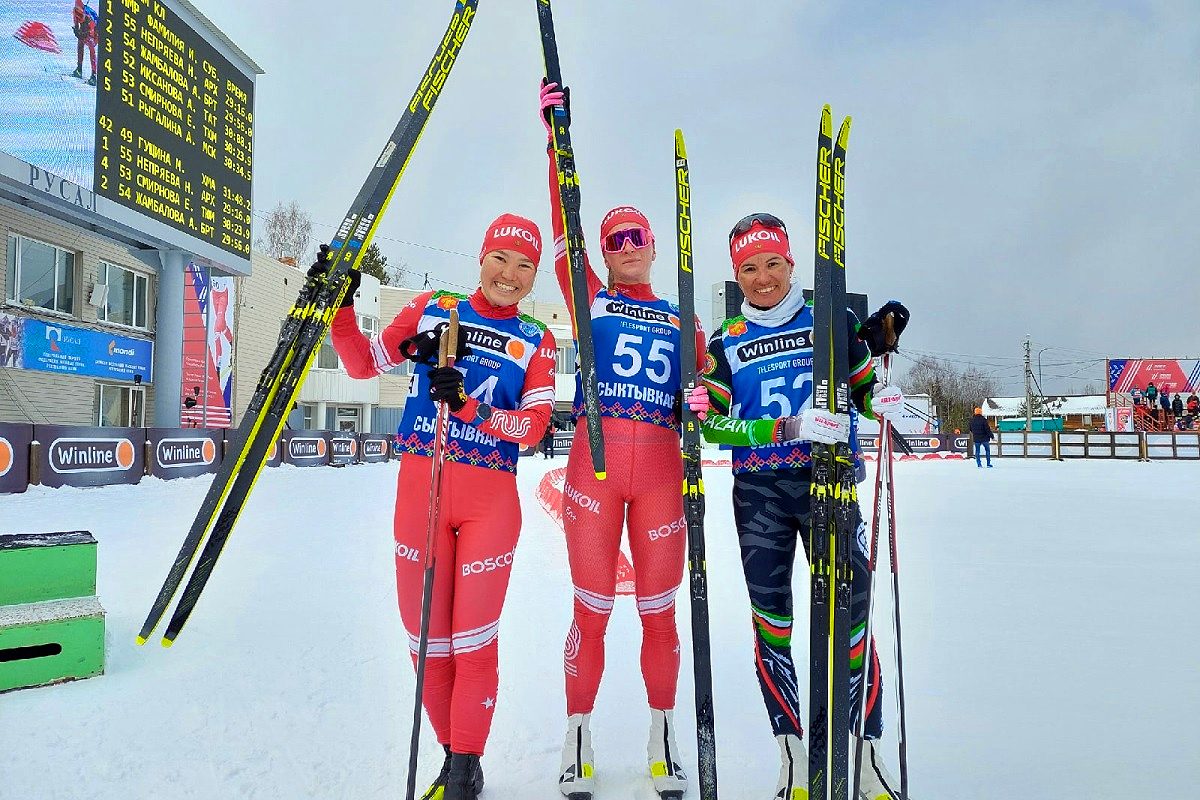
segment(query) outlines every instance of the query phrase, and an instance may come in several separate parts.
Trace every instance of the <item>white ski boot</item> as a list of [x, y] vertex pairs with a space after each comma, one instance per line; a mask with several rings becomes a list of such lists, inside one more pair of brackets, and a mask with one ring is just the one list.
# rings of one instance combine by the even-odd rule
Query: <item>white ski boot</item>
[[781, 767], [777, 789], [774, 800], [808, 800], [808, 756], [803, 741], [797, 735], [780, 735], [775, 737], [779, 745], [781, 757]]
[[688, 784], [688, 779], [680, 764], [682, 760], [675, 740], [672, 710], [651, 709], [651, 724], [647, 751], [649, 768], [653, 785], [662, 800], [681, 800]]
[[593, 771], [594, 756], [589, 728], [590, 718], [590, 714], [574, 714], [569, 717], [561, 759], [559, 785], [561, 793], [570, 800], [592, 800], [594, 785]]
[[875, 740], [863, 740], [863, 756], [860, 771], [860, 779], [859, 800], [900, 800], [900, 781], [892, 776], [888, 771], [881, 756], [877, 751]]

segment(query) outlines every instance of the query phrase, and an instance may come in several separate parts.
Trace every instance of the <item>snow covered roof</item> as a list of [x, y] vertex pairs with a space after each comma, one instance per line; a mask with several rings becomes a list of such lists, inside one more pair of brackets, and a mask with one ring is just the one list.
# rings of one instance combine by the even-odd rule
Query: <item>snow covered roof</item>
[[[1099, 395], [1063, 396], [1045, 396], [1046, 408], [1054, 415], [1060, 416], [1081, 415], [1103, 415], [1107, 408], [1107, 395]], [[1023, 414], [1024, 396], [987, 398], [982, 405], [984, 417], [1002, 418], [1013, 417]]]

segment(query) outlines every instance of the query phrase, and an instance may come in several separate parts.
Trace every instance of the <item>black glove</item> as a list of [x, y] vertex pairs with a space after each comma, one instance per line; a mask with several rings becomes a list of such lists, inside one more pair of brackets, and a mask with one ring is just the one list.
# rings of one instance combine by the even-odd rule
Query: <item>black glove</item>
[[[861, 324], [858, 332], [859, 338], [867, 344], [872, 356], [877, 357], [889, 352], [895, 352], [898, 348], [898, 342], [900, 335], [906, 327], [910, 314], [907, 308], [897, 300], [890, 300]], [[890, 331], [884, 321], [891, 315]]]
[[[320, 244], [317, 260], [306, 273], [309, 278], [324, 276], [327, 272], [329, 266], [330, 248], [328, 244]], [[341, 308], [352, 307], [354, 303], [354, 297], [361, 284], [361, 270], [351, 268], [348, 272], [350, 279], [349, 287], [340, 305]]]
[[[406, 339], [399, 346], [399, 352], [402, 357], [415, 363], [436, 366], [439, 352], [440, 339], [442, 334], [448, 327], [448, 323], [442, 322], [433, 328]], [[461, 327], [457, 350], [455, 356], [458, 361], [473, 353], [466, 343], [466, 338]]]
[[450, 367], [433, 368], [429, 373], [430, 386], [429, 391], [429, 398], [436, 403], [442, 401], [446, 402], [452, 412], [456, 412], [462, 409], [468, 399], [464, 389], [464, 382], [463, 375], [457, 369]]

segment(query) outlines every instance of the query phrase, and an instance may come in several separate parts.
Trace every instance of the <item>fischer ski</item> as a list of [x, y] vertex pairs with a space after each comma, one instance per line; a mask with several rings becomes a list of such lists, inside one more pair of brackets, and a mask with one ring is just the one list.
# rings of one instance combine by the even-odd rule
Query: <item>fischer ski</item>
[[[597, 478], [603, 480], [606, 476], [601, 414], [595, 365], [594, 345], [591, 332], [590, 298], [587, 286], [586, 246], [580, 213], [581, 198], [570, 134], [569, 96], [565, 96], [563, 106], [555, 107], [550, 120], [560, 202], [564, 219], [564, 240], [571, 278], [571, 295], [569, 299], [574, 323], [583, 398], [593, 470]], [[550, 0], [537, 0], [539, 21], [547, 81], [556, 84], [565, 92], [559, 61]]]
[[[857, 497], [852, 450], [848, 444], [812, 444], [810, 557], [812, 574], [810, 608], [810, 713], [809, 800], [848, 800], [850, 693], [849, 661], [851, 586], [851, 547], [855, 534]], [[844, 186], [845, 155], [851, 120], [845, 117], [835, 141], [832, 137], [832, 117], [829, 105], [823, 107], [818, 141], [815, 220], [814, 341], [814, 407], [841, 414], [850, 414], [849, 368], [845, 270]]]
[[[701, 800], [717, 800], [716, 753], [704, 531], [705, 500], [701, 458], [700, 421], [684, 402], [682, 412], [682, 452], [684, 468], [683, 496], [688, 542], [688, 558], [696, 716], [698, 775]], [[678, 128], [675, 132], [675, 156], [679, 301], [681, 384], [685, 395], [698, 384], [697, 365], [690, 187], [689, 170], [683, 134]]]
[[[264, 399], [265, 410], [255, 422], [248, 438], [240, 442], [237, 473], [231, 477], [232, 485], [223, 489], [222, 501], [213, 510], [212, 530], [196, 560], [196, 565], [171, 618], [162, 644], [170, 646], [186, 623], [253, 488], [270, 449], [279, 436], [295, 398], [349, 286], [349, 272], [357, 266], [405, 170], [467, 36], [475, 16], [478, 0], [457, 0], [453, 16], [431, 62], [398, 123], [332, 240], [326, 274], [308, 279], [297, 304], [306, 300], [290, 347], [270, 379], [272, 389]], [[157, 619], [149, 620], [140, 638], [144, 640], [157, 624]], [[176, 569], [168, 577], [166, 604], [175, 590], [169, 586]], [[263, 374], [266, 381], [274, 361]], [[176, 589], [186, 565], [175, 580]]]

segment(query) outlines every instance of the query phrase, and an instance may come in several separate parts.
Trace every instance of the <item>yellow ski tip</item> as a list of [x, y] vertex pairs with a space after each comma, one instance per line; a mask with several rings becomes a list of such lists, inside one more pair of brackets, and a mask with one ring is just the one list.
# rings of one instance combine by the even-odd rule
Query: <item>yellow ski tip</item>
[[825, 104], [822, 109], [821, 126], [821, 130], [822, 134], [832, 137], [832, 112], [829, 104]]
[[164, 648], [168, 648], [172, 646], [174, 640], [164, 637], [161, 642], [161, 644]]
[[838, 144], [843, 148], [845, 148], [847, 144], [851, 126], [851, 116], [846, 116], [843, 120], [839, 132], [837, 140]]
[[675, 129], [675, 149], [677, 158], [687, 158], [685, 144], [683, 134], [681, 129]]
[[602, 471], [600, 472], [596, 472], [595, 475], [596, 479], [602, 481], [606, 479], [606, 471]]
[[138, 635], [135, 640], [136, 643], [139, 647], [145, 644], [147, 640], [144, 636]]

